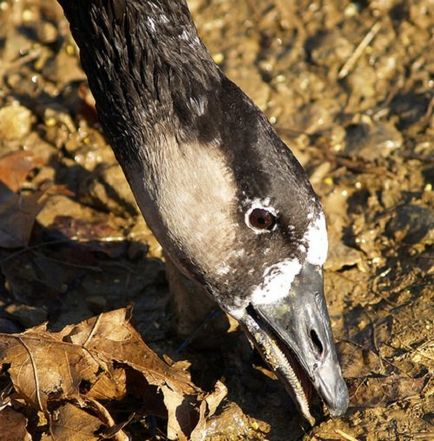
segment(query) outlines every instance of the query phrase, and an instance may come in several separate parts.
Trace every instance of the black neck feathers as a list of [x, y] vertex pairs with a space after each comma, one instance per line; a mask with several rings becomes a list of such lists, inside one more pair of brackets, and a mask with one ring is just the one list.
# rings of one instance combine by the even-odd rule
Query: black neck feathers
[[[174, 135], [188, 137], [194, 129], [194, 123], [200, 115], [207, 113], [208, 103], [214, 100], [221, 83], [221, 74], [198, 36], [185, 0], [59, 0], [70, 23], [72, 33], [79, 47], [82, 65], [88, 77], [91, 90], [95, 97], [100, 120], [117, 156], [126, 159], [131, 156], [132, 150], [140, 145], [152, 143], [152, 139], [157, 131], [168, 130]], [[126, 147], [130, 152], [123, 152]]]

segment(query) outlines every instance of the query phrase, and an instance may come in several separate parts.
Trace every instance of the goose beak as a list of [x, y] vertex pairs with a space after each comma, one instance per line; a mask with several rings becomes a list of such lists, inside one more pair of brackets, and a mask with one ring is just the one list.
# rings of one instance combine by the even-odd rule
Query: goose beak
[[315, 421], [310, 412], [310, 399], [314, 389], [328, 407], [331, 416], [341, 416], [347, 411], [349, 399], [348, 391], [340, 369], [332, 334], [330, 321], [323, 291], [322, 267], [306, 264], [293, 282], [286, 297], [273, 303], [258, 305], [249, 305], [240, 321], [263, 357], [277, 374], [293, 398], [300, 411], [313, 426]]

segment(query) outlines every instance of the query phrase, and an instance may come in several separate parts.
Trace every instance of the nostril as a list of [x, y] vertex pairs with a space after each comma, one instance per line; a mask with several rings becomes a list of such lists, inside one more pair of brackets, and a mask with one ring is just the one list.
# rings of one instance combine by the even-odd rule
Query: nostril
[[318, 335], [315, 330], [311, 329], [310, 334], [311, 340], [315, 349], [317, 350], [318, 354], [318, 355], [322, 355], [324, 349], [320, 339]]

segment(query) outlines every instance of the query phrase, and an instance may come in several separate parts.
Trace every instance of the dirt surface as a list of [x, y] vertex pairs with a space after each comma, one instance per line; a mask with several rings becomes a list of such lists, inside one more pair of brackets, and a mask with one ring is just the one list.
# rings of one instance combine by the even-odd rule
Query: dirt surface
[[[262, 108], [304, 166], [324, 204], [328, 220], [330, 250], [326, 270], [326, 293], [345, 378], [350, 388], [351, 406], [346, 417], [332, 420], [317, 411], [318, 423], [312, 429], [298, 417], [287, 395], [250, 349], [245, 337], [236, 331], [223, 336], [217, 347], [203, 347], [208, 338], [206, 326], [198, 331], [192, 344], [179, 351], [182, 340], [172, 331], [169, 297], [160, 248], [143, 221], [121, 171], [98, 125], [92, 99], [62, 12], [53, 0], [0, 1], [0, 333], [17, 333], [48, 320], [51, 329], [59, 329], [102, 312], [133, 304], [134, 324], [149, 345], [160, 354], [191, 361], [192, 380], [206, 391], [220, 378], [228, 389], [228, 397], [206, 429], [209, 440], [391, 440], [434, 439], [434, 290], [433, 286], [434, 184], [434, 53], [433, 48], [434, 4], [432, 0], [313, 1], [193, 0], [189, 2], [201, 35], [217, 63]], [[134, 439], [165, 439], [164, 424], [157, 418], [143, 418], [126, 427]]]

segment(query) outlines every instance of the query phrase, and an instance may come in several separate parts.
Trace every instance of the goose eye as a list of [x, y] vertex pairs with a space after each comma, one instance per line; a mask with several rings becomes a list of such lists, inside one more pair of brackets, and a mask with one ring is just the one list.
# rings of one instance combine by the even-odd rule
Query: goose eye
[[275, 215], [271, 212], [265, 209], [259, 208], [254, 208], [248, 215], [248, 225], [253, 228], [258, 230], [271, 231], [276, 224], [277, 220]]

